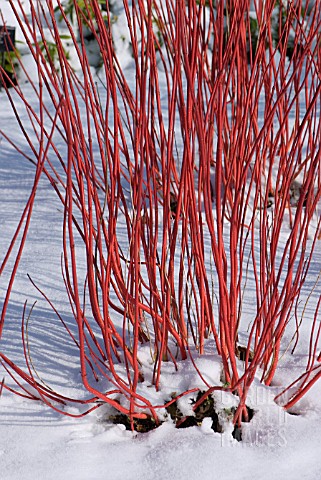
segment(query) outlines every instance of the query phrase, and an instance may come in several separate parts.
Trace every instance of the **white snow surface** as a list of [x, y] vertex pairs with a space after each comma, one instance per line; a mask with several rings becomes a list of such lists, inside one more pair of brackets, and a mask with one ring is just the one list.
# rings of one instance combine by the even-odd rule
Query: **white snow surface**
[[[14, 395], [4, 390], [0, 399], [0, 480], [65, 480], [122, 480], [207, 479], [304, 480], [319, 480], [321, 468], [320, 442], [321, 438], [321, 382], [317, 383], [289, 414], [272, 400], [281, 385], [287, 385], [304, 369], [306, 362], [306, 346], [309, 339], [309, 320], [307, 317], [302, 327], [299, 346], [294, 359], [288, 358], [281, 363], [272, 388], [263, 387], [258, 380], [254, 383], [249, 394], [248, 404], [256, 412], [251, 422], [243, 425], [243, 442], [238, 442], [231, 437], [232, 425], [225, 414], [223, 433], [214, 433], [207, 418], [201, 425], [177, 430], [169, 419], [152, 432], [138, 434], [126, 431], [124, 425], [113, 425], [106, 421], [108, 408], [103, 407], [81, 419], [63, 416], [39, 402], [34, 402]], [[27, 274], [42, 288], [66, 320], [72, 326], [72, 318], [60, 271], [61, 241], [61, 224], [60, 205], [48, 182], [42, 181], [39, 187], [27, 243], [14, 285], [1, 346], [16, 362], [22, 361], [20, 326], [24, 302], [28, 301], [29, 307], [36, 301], [29, 327], [32, 358], [43, 379], [59, 392], [71, 397], [84, 397], [76, 346], [67, 341], [54, 313], [28, 279]], [[34, 171], [33, 166], [20, 157], [5, 141], [0, 139], [0, 262], [3, 259], [31, 189]], [[169, 366], [163, 370], [162, 385], [164, 400], [173, 391], [204, 387], [188, 360], [179, 364], [179, 376], [173, 376]], [[15, 122], [4, 91], [0, 95], [0, 129], [9, 130], [15, 141], [23, 150], [25, 141]], [[196, 358], [197, 365], [209, 382], [218, 383], [220, 379], [220, 365], [218, 357], [210, 353], [202, 358]], [[216, 406], [223, 413], [233, 406], [233, 396], [221, 393], [215, 396]], [[321, 244], [318, 243], [314, 257], [312, 277], [306, 288], [311, 290], [321, 264]], [[0, 279], [0, 306], [2, 306], [12, 261]], [[16, 25], [6, 1], [0, 0], [0, 8], [8, 20], [8, 25]], [[180, 409], [187, 414], [192, 405], [188, 396], [180, 401]], [[0, 369], [0, 383], [3, 377], [10, 383], [7, 373]], [[127, 50], [122, 61], [127, 64]], [[75, 406], [73, 413], [79, 413]]]

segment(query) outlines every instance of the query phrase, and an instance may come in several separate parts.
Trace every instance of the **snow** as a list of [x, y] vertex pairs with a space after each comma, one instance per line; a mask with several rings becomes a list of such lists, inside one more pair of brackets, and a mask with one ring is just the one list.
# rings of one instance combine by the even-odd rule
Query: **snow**
[[294, 480], [305, 479], [310, 480], [319, 479], [320, 466], [319, 447], [321, 422], [320, 417], [320, 407], [315, 411], [299, 416], [287, 416], [283, 424], [278, 426], [279, 418], [263, 408], [253, 427], [255, 432], [252, 443], [225, 440], [203, 423], [201, 427], [191, 427], [187, 429], [178, 429], [166, 422], [154, 431], [134, 436], [120, 425], [105, 425], [94, 415], [81, 420], [68, 419], [29, 401], [9, 398], [5, 395], [1, 402], [0, 425], [1, 442], [0, 453], [1, 476], [2, 480], [26, 479], [59, 479], [100, 480], [112, 478], [116, 480], [143, 478], [147, 480], [170, 478], [177, 480], [188, 478], [231, 479], [236, 478], [275, 479], [290, 478]]
[[[169, 418], [156, 429], [147, 433], [128, 432], [123, 425], [114, 425], [107, 421], [110, 411], [105, 405], [83, 418], [65, 417], [40, 402], [30, 401], [3, 390], [0, 400], [0, 480], [34, 479], [122, 480], [143, 478], [147, 480], [182, 479], [267, 479], [316, 480], [320, 478], [321, 400], [321, 382], [317, 383], [289, 413], [274, 402], [275, 395], [305, 368], [312, 310], [307, 309], [295, 358], [287, 355], [281, 363], [272, 388], [265, 387], [256, 379], [249, 392], [248, 405], [255, 413], [251, 422], [243, 425], [243, 441], [239, 442], [232, 437], [233, 426], [228, 412], [235, 404], [235, 396], [226, 392], [214, 393], [216, 407], [223, 427], [223, 433], [214, 432], [211, 427], [211, 418], [205, 418], [200, 425], [178, 430]], [[48, 182], [44, 180], [39, 184], [28, 240], [14, 285], [8, 310], [6, 327], [1, 343], [1, 350], [18, 362], [23, 362], [23, 352], [21, 346], [21, 321], [24, 302], [28, 300], [28, 309], [36, 302], [29, 320], [28, 334], [32, 361], [42, 380], [66, 396], [84, 398], [86, 394], [82, 386], [77, 349], [66, 335], [54, 312], [30, 281], [27, 275], [43, 290], [71, 328], [75, 328], [60, 270], [61, 240], [61, 206]], [[20, 156], [2, 139], [0, 143], [0, 260], [4, 257], [32, 186], [34, 173], [33, 166]], [[141, 387], [143, 395], [147, 392], [152, 403], [161, 404], [170, 398], [171, 393], [193, 388], [205, 389], [207, 385], [220, 384], [220, 360], [209, 343], [204, 357], [194, 355], [195, 363], [205, 379], [200, 378], [190, 360], [178, 363], [178, 374], [174, 375], [172, 364], [164, 365], [159, 393], [150, 388], [150, 352], [140, 349], [140, 359], [145, 368], [145, 377]], [[8, 131], [8, 125], [16, 144], [27, 151], [24, 138], [15, 128], [14, 119], [4, 92], [0, 92], [0, 129]], [[124, 15], [120, 12], [119, 51], [124, 66], [130, 63], [128, 46], [123, 40], [126, 29]], [[318, 244], [306, 290], [310, 292], [317, 277], [321, 260], [321, 245]], [[184, 415], [191, 414], [193, 394], [180, 398], [178, 405]], [[2, 304], [12, 262], [8, 266], [0, 279], [0, 306]], [[16, 25], [7, 2], [0, 0], [0, 9], [10, 25]], [[248, 284], [247, 291], [249, 314], [254, 285]], [[0, 368], [0, 382], [4, 376], [7, 383], [11, 384], [7, 373]], [[67, 411], [76, 415], [80, 412], [76, 406]], [[26, 55], [29, 74], [32, 65]], [[165, 420], [166, 413], [164, 408], [160, 413]], [[33, 90], [29, 89], [31, 103]]]

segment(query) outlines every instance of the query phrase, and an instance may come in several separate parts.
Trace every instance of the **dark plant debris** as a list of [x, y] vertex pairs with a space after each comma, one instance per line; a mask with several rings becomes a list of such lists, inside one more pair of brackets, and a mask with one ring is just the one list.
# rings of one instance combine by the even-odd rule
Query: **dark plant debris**
[[[153, 417], [149, 416], [144, 419], [133, 418], [133, 424], [134, 430], [140, 433], [145, 433], [154, 429], [158, 427], [162, 422], [156, 423]], [[110, 416], [109, 419], [113, 424], [120, 424], [125, 425], [127, 431], [132, 429], [131, 424], [130, 417], [124, 414], [116, 414]]]
[[[216, 432], [222, 433], [222, 427], [219, 422], [219, 418], [217, 413], [215, 410], [215, 405], [214, 400], [212, 396], [208, 396], [195, 410], [194, 415], [184, 416], [178, 407], [177, 403], [176, 401], [170, 404], [166, 409], [177, 428], [187, 428], [191, 426], [197, 426], [201, 425], [203, 419], [208, 417], [212, 419], [212, 424], [211, 428]], [[200, 391], [197, 396], [196, 400], [192, 400], [195, 404], [203, 396], [205, 392]]]
[[[232, 434], [233, 438], [238, 441], [242, 441], [242, 428], [241, 424], [240, 426], [236, 424], [234, 427]], [[251, 408], [247, 406], [246, 405], [247, 413], [247, 419], [243, 414], [241, 422], [250, 422], [254, 415], [255, 411]]]
[[[223, 428], [220, 422], [218, 413], [215, 409], [215, 403], [214, 398], [209, 394], [204, 400], [194, 411], [194, 415], [189, 415], [185, 416], [179, 408], [176, 400], [166, 407], [166, 411], [174, 423], [177, 428], [188, 428], [194, 426], [200, 426], [205, 418], [211, 418], [212, 422], [211, 428], [212, 428], [214, 432], [223, 433]], [[132, 430], [132, 426], [136, 432], [145, 433], [154, 429], [164, 422], [160, 421], [156, 422], [154, 418], [150, 416], [144, 419], [133, 418], [133, 425], [128, 415], [116, 413], [115, 415], [111, 415], [107, 418], [114, 424], [121, 424], [125, 426], [127, 430]], [[232, 433], [233, 438], [239, 441], [242, 441], [242, 433], [241, 426], [236, 425]], [[254, 410], [247, 406], [248, 419], [242, 418], [242, 421], [249, 421], [253, 418]], [[191, 400], [193, 404], [197, 403], [205, 393], [204, 391], [199, 391], [196, 399]]]

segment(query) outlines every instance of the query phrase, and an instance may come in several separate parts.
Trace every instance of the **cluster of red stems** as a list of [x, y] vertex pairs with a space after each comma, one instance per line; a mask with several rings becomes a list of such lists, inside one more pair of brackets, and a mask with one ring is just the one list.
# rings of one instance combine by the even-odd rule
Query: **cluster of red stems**
[[[204, 379], [206, 392], [198, 404], [216, 389], [234, 392], [240, 399], [234, 422], [246, 418], [246, 396], [257, 373], [267, 386], [272, 383], [284, 345], [282, 339], [287, 328], [294, 332], [293, 353], [299, 337], [301, 293], [320, 231], [316, 211], [321, 192], [321, 133], [320, 110], [321, 88], [321, 1], [279, 1], [278, 35], [275, 41], [275, 0], [191, 0], [123, 0], [132, 52], [132, 70], [124, 71], [117, 56], [108, 1], [104, 13], [98, 0], [85, 0], [82, 10], [74, 0], [77, 28], [71, 24], [58, 0], [59, 13], [81, 64], [81, 73], [72, 70], [59, 31], [57, 17], [52, 1], [30, 1], [31, 15], [27, 16], [20, 1], [9, 0], [37, 66], [38, 81], [29, 80], [38, 103], [37, 108], [29, 104], [18, 78], [6, 91], [33, 157], [19, 151], [35, 164], [34, 186], [1, 269], [2, 273], [10, 256], [17, 255], [2, 309], [0, 337], [3, 331], [13, 283], [27, 234], [39, 179], [46, 175], [63, 206], [63, 275], [79, 336], [73, 338], [78, 347], [83, 383], [91, 397], [78, 402], [88, 404], [88, 412], [107, 402], [132, 420], [150, 415], [158, 422], [157, 410], [165, 405], [153, 405], [137, 391], [143, 378], [139, 357], [140, 344], [149, 343], [154, 364], [152, 384], [159, 389], [163, 363], [193, 358], [193, 352], [203, 353], [208, 338], [214, 340], [215, 350], [222, 357], [223, 385], [211, 385]], [[22, 389], [19, 394], [41, 400], [68, 415], [63, 406], [71, 400], [47, 388], [34, 375], [26, 352], [27, 372], [0, 351], [0, 361]], [[311, 336], [306, 369], [292, 385], [283, 407], [291, 408], [321, 376], [317, 355], [320, 326], [318, 319], [320, 299], [311, 322]], [[244, 368], [239, 368], [239, 334], [242, 328], [242, 301], [249, 280], [255, 284], [256, 313], [249, 327], [243, 356]], [[91, 31], [101, 54], [100, 85], [88, 61], [84, 29]], [[16, 106], [17, 99], [24, 104], [34, 136], [30, 136]], [[58, 52], [56, 62], [50, 57], [45, 32], [49, 28]], [[255, 45], [250, 31], [254, 5], [257, 30]], [[103, 378], [113, 387], [107, 392], [99, 388]], [[78, 272], [86, 256], [86, 279]], [[293, 203], [293, 187], [299, 184], [297, 200]], [[292, 55], [287, 50], [290, 39], [294, 38]], [[11, 83], [2, 70], [2, 84]], [[14, 146], [14, 141], [4, 132], [0, 133]], [[118, 402], [117, 394], [128, 401]]]

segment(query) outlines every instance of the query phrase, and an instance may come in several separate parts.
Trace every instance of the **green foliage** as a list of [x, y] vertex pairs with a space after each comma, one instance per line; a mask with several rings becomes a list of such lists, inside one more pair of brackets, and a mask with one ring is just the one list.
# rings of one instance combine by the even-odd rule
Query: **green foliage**
[[250, 29], [251, 43], [252, 44], [248, 44], [248, 52], [251, 48], [252, 52], [252, 56], [254, 56], [256, 51], [258, 40], [259, 33], [259, 29], [258, 20], [255, 18], [250, 17], [249, 19], [250, 23]]
[[[286, 31], [289, 27], [287, 26], [288, 16], [288, 9], [285, 3], [279, 0], [276, 0], [275, 5], [272, 16], [271, 22], [272, 28], [272, 32], [273, 46], [279, 49], [286, 47], [286, 54], [289, 58], [292, 56], [294, 49], [294, 35], [288, 35]], [[302, 14], [302, 10], [297, 12], [299, 18]], [[293, 34], [294, 33], [293, 28], [291, 28]]]
[[[1, 65], [6, 72], [11, 75], [14, 75], [14, 71], [15, 73], [19, 67], [19, 61], [21, 57], [20, 50], [15, 47], [16, 48], [12, 51], [3, 52], [1, 57]], [[15, 43], [24, 43], [22, 42], [16, 41]]]
[[20, 53], [17, 51], [11, 51], [9, 52], [4, 52], [3, 57], [3, 63], [2, 65], [5, 71], [10, 74], [13, 74], [19, 64]]
[[[164, 44], [163, 34], [162, 31], [164, 27], [161, 22], [157, 17], [156, 14], [155, 16], [154, 14], [152, 24], [153, 22], [153, 28], [155, 35], [156, 35], [159, 47], [162, 47]], [[155, 45], [157, 51], [157, 45]]]
[[[270, 19], [271, 25], [273, 47], [280, 50], [286, 48], [286, 54], [290, 59], [293, 54], [295, 44], [294, 39], [294, 25], [289, 26], [288, 24], [289, 16], [288, 18], [289, 12], [285, 1], [276, 0], [274, 8]], [[250, 18], [250, 30], [249, 34], [251, 38], [251, 42], [252, 56], [256, 55], [255, 54], [258, 42], [260, 29], [258, 21], [256, 18]], [[303, 9], [297, 11], [298, 17], [302, 17]], [[249, 38], [248, 39], [248, 52], [250, 51]]]
[[[56, 43], [48, 40], [42, 40], [38, 42], [38, 44], [41, 50], [46, 61], [50, 63], [55, 66], [58, 60], [58, 48]], [[70, 57], [68, 51], [64, 49], [64, 54], [67, 61]], [[60, 38], [64, 40], [66, 40], [70, 39], [70, 36], [66, 35], [61, 35]]]
[[[84, 21], [94, 17], [94, 13], [93, 8], [89, 1], [83, 0], [68, 0], [63, 4], [63, 9], [65, 13], [70, 19], [72, 23], [76, 20], [76, 10], [75, 3], [83, 14], [82, 19], [81, 17], [82, 22], [86, 22]], [[102, 5], [106, 5], [106, 0], [97, 0], [98, 4]], [[56, 12], [60, 11], [60, 10], [58, 5], [55, 9]], [[63, 17], [60, 13], [59, 20], [61, 21]]]

